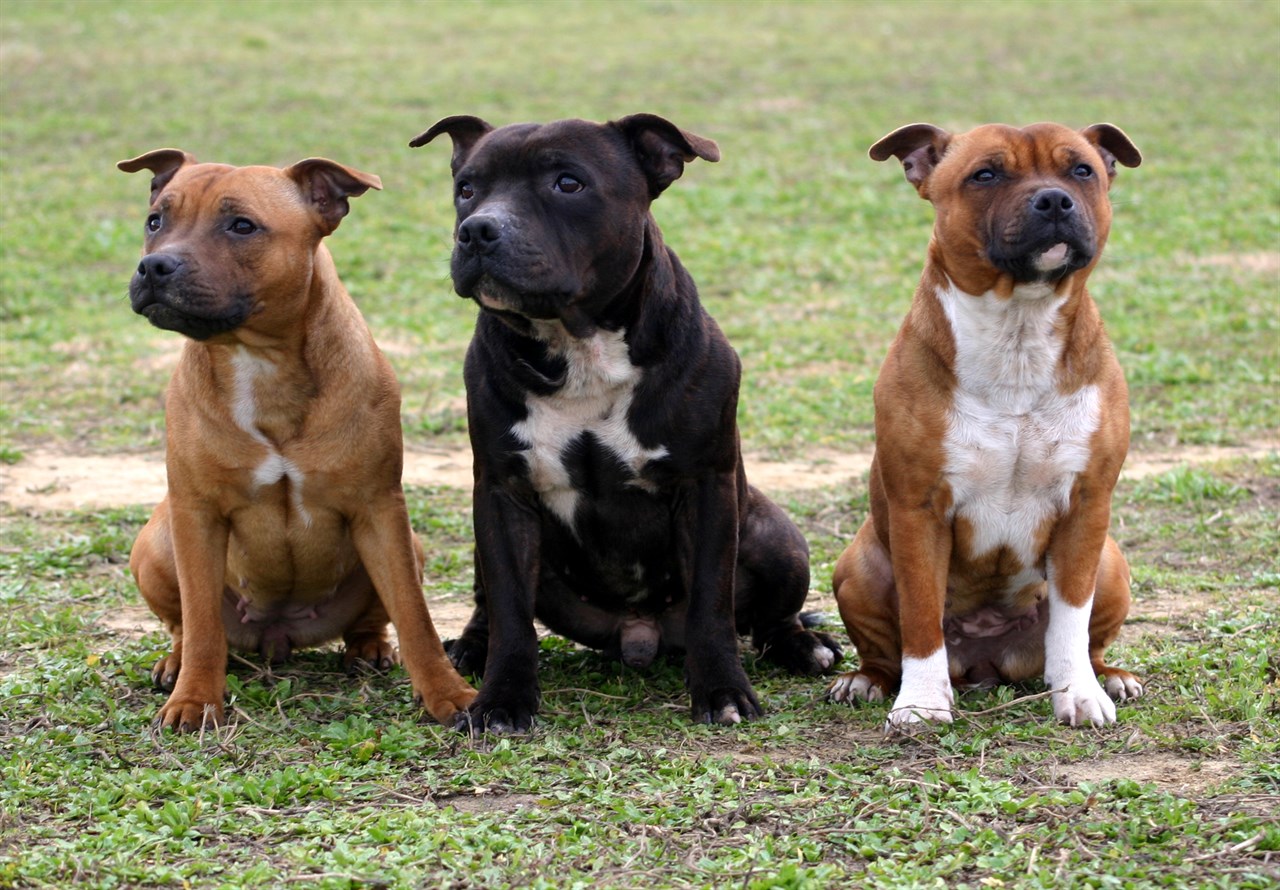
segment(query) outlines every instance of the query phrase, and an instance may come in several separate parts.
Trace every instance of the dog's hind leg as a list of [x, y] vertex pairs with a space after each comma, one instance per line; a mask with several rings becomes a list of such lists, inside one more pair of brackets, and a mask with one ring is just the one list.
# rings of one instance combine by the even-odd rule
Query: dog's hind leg
[[808, 593], [810, 576], [808, 547], [801, 533], [781, 509], [754, 488], [750, 488], [747, 518], [742, 527], [739, 543], [735, 608], [739, 632], [750, 632], [755, 647], [764, 657], [797, 674], [818, 674], [832, 669], [842, 656], [841, 647], [831, 635], [806, 628], [807, 615], [800, 614]]

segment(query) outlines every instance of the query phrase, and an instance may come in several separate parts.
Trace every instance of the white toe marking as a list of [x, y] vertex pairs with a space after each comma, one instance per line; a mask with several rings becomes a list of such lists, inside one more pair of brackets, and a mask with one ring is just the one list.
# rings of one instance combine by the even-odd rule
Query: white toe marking
[[891, 731], [922, 721], [952, 722], [953, 694], [945, 645], [924, 659], [906, 657], [902, 659], [903, 675], [901, 689], [888, 718], [886, 729]]

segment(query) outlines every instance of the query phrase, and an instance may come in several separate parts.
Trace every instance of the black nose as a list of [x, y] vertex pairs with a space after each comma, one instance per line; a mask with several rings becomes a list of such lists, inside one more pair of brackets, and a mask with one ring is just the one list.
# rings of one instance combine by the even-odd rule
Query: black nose
[[1048, 220], [1054, 221], [1069, 218], [1074, 212], [1075, 204], [1071, 197], [1066, 191], [1056, 188], [1046, 188], [1037, 192], [1032, 196], [1031, 203], [1032, 210], [1038, 215]]
[[158, 253], [154, 253], [143, 257], [136, 272], [140, 277], [149, 281], [153, 284], [159, 284], [170, 278], [180, 270], [183, 264], [181, 259], [173, 255]]
[[457, 241], [459, 246], [470, 252], [482, 255], [492, 253], [501, 241], [503, 228], [502, 221], [494, 216], [486, 214], [474, 214], [461, 223], [458, 230]]

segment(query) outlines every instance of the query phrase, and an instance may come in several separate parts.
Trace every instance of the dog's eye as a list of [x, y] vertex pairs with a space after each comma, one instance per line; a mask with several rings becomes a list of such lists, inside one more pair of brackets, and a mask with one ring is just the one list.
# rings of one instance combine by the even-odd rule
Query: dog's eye
[[475, 191], [471, 184], [467, 182], [459, 182], [457, 185], [457, 195], [460, 200], [469, 200], [474, 197]]
[[238, 235], [248, 235], [258, 230], [258, 226], [250, 220], [242, 217], [232, 220], [228, 230]]
[[997, 178], [997, 174], [992, 170], [988, 168], [982, 168], [971, 175], [970, 181], [977, 183], [988, 183], [993, 181]]
[[160, 214], [154, 213], [149, 215], [145, 223], [145, 228], [148, 233], [154, 233], [159, 231], [162, 225]]
[[585, 186], [573, 176], [566, 174], [562, 174], [556, 181], [553, 187], [556, 191], [569, 194], [575, 193], [581, 191]]
[[1076, 166], [1073, 171], [1073, 174], [1076, 178], [1084, 180], [1092, 177], [1094, 172], [1092, 166], [1083, 163]]

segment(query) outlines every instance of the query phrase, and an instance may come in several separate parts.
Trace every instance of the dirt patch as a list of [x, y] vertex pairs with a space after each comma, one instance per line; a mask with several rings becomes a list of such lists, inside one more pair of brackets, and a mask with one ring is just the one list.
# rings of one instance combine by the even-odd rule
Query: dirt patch
[[1119, 779], [1127, 779], [1142, 784], [1152, 784], [1166, 791], [1184, 797], [1197, 798], [1237, 776], [1241, 765], [1235, 758], [1202, 759], [1185, 757], [1155, 750], [1144, 750], [1131, 756], [1116, 756], [1098, 760], [1058, 763], [1052, 769], [1054, 782], [1072, 785], [1084, 782], [1098, 783]]
[[1191, 262], [1202, 265], [1224, 267], [1262, 274], [1273, 274], [1280, 273], [1280, 252], [1268, 251], [1261, 252], [1216, 254], [1197, 258]]
[[[156, 504], [165, 495], [166, 481], [163, 451], [134, 454], [71, 454], [50, 450], [36, 450], [15, 465], [0, 465], [0, 501], [15, 508], [39, 511], [103, 508]], [[862, 477], [870, 467], [871, 453], [817, 449], [802, 461], [772, 461], [756, 455], [746, 455], [747, 472], [751, 482], [767, 492], [801, 491], [832, 486]], [[1280, 442], [1260, 442], [1237, 446], [1187, 446], [1168, 451], [1131, 453], [1123, 471], [1123, 478], [1138, 479], [1156, 475], [1183, 464], [1205, 464], [1240, 458], [1259, 459], [1280, 450]], [[472, 483], [471, 455], [468, 446], [453, 448], [414, 449], [406, 452], [403, 479], [406, 484], [468, 488]]]

